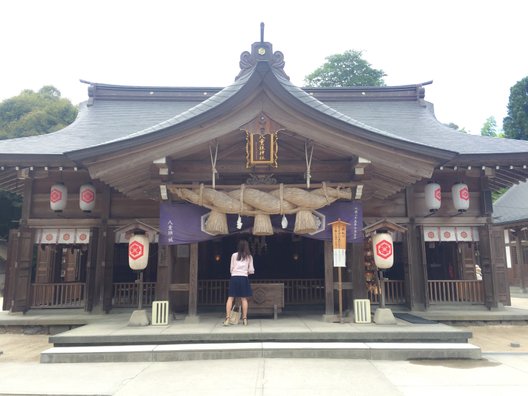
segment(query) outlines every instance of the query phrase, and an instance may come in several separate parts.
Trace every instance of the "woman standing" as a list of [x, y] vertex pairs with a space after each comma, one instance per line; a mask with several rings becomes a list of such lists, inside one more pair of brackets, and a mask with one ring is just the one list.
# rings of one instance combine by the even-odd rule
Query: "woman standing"
[[229, 284], [228, 298], [226, 304], [226, 318], [224, 322], [224, 326], [228, 326], [230, 313], [233, 305], [234, 299], [237, 297], [241, 298], [242, 302], [242, 313], [243, 323], [246, 327], [248, 323], [247, 321], [248, 303], [247, 297], [252, 296], [252, 292], [248, 277], [249, 274], [254, 274], [253, 259], [251, 255], [248, 242], [245, 240], [240, 240], [238, 244], [237, 252], [233, 253], [231, 259], [230, 270], [231, 276]]

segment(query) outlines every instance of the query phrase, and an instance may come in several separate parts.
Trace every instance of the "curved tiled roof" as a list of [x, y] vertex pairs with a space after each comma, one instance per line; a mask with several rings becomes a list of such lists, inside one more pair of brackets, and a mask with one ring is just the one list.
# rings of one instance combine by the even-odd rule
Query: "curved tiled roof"
[[[324, 118], [341, 122], [346, 126], [350, 126], [367, 138], [383, 139], [385, 143], [417, 145], [446, 152], [444, 156], [459, 154], [463, 155], [528, 153], [528, 142], [522, 141], [469, 135], [444, 126], [435, 118], [431, 104], [422, 100], [423, 89], [420, 85], [396, 87], [370, 87], [343, 89], [302, 89], [292, 84], [282, 70], [264, 62], [257, 62], [244, 70], [234, 83], [223, 89], [213, 88], [128, 87], [102, 84], [92, 84], [89, 89], [92, 100], [82, 105], [78, 116], [74, 123], [59, 131], [45, 135], [0, 141], [0, 154], [72, 154], [87, 153], [91, 148], [107, 146], [116, 147], [121, 143], [147, 137], [197, 118], [227, 102], [245, 88], [250, 80], [261, 82], [266, 74], [273, 75], [272, 84], [278, 84], [294, 101], [313, 110]], [[199, 94], [203, 91], [210, 96], [205, 100]], [[259, 65], [267, 67], [258, 71]]]
[[90, 106], [87, 101], [80, 105], [78, 117], [73, 123], [61, 130], [48, 134], [0, 141], [0, 153], [5, 154], [62, 154], [72, 151], [100, 145], [129, 135], [135, 131], [150, 127], [177, 114], [184, 112], [197, 103], [188, 101], [182, 102], [149, 102], [125, 100], [116, 101], [97, 100]]
[[353, 118], [358, 119], [371, 126], [382, 130], [389, 130], [393, 134], [403, 139], [427, 146], [456, 152], [460, 154], [488, 154], [511, 153], [528, 153], [528, 141], [522, 141], [510, 139], [488, 137], [464, 133], [444, 125], [438, 121], [434, 115], [431, 103], [419, 101], [386, 101], [381, 103], [377, 101], [351, 102], [341, 101], [332, 103], [332, 107], [336, 110]]
[[493, 223], [498, 224], [528, 221], [528, 182], [524, 182], [512, 187], [495, 202], [493, 206]]

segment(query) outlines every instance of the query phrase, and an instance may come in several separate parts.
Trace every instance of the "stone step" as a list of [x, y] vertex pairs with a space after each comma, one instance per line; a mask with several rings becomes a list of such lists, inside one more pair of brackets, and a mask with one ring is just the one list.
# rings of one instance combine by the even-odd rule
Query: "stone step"
[[54, 347], [41, 352], [41, 363], [74, 363], [107, 362], [155, 362], [224, 359], [257, 358], [329, 358], [352, 359], [386, 360], [431, 359], [481, 359], [481, 351], [479, 347], [468, 343], [389, 343], [331, 342], [327, 343], [315, 342], [248, 342], [246, 343], [221, 343], [141, 345], [88, 346], [70, 347]]

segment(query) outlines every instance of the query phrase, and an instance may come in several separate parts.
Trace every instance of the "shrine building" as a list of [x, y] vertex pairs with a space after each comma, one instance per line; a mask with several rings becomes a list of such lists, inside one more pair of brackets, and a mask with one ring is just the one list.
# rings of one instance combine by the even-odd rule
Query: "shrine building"
[[[491, 309], [510, 304], [502, 228], [493, 227], [491, 192], [525, 181], [528, 176], [528, 142], [471, 135], [446, 127], [435, 118], [432, 104], [424, 100], [427, 83], [399, 86], [336, 88], [304, 88], [293, 85], [286, 72], [284, 55], [262, 40], [241, 55], [234, 82], [225, 88], [126, 86], [88, 82], [88, 100], [82, 104], [76, 121], [55, 133], [0, 141], [0, 188], [24, 196], [19, 226], [9, 234], [4, 309], [16, 312], [49, 308], [78, 308], [99, 313], [137, 305], [139, 291], [147, 308], [154, 301], [169, 301], [170, 310], [192, 317], [226, 303], [230, 258], [240, 237], [249, 241], [254, 259], [256, 274], [250, 278], [255, 291], [249, 311], [279, 296], [280, 309], [314, 310], [329, 320], [337, 313], [337, 270], [333, 263], [331, 223], [340, 220], [348, 223], [342, 284], [344, 309], [351, 313], [354, 299], [379, 304], [382, 290], [386, 303], [423, 311], [435, 306], [483, 305]], [[147, 263], [140, 285], [129, 261], [142, 258]], [[375, 264], [375, 255], [393, 259], [392, 267], [379, 272]], [[373, 246], [372, 239], [383, 230], [393, 241]], [[280, 285], [280, 290], [269, 292], [265, 284]]]

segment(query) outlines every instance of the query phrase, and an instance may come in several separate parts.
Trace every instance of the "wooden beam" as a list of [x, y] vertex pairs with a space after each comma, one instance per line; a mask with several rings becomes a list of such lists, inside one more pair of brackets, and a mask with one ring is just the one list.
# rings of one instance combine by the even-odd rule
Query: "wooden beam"
[[[175, 173], [211, 173], [211, 164], [203, 160], [174, 160], [172, 166]], [[351, 162], [348, 158], [347, 160], [342, 160], [314, 161], [311, 166], [311, 172], [342, 172], [351, 173]], [[216, 168], [220, 174], [225, 173], [254, 173], [251, 168], [246, 168], [245, 160], [219, 160], [216, 165]], [[304, 173], [306, 170], [306, 163], [303, 158], [302, 160], [279, 160], [279, 164], [278, 168], [273, 168], [270, 172], [275, 174], [286, 173]]]

